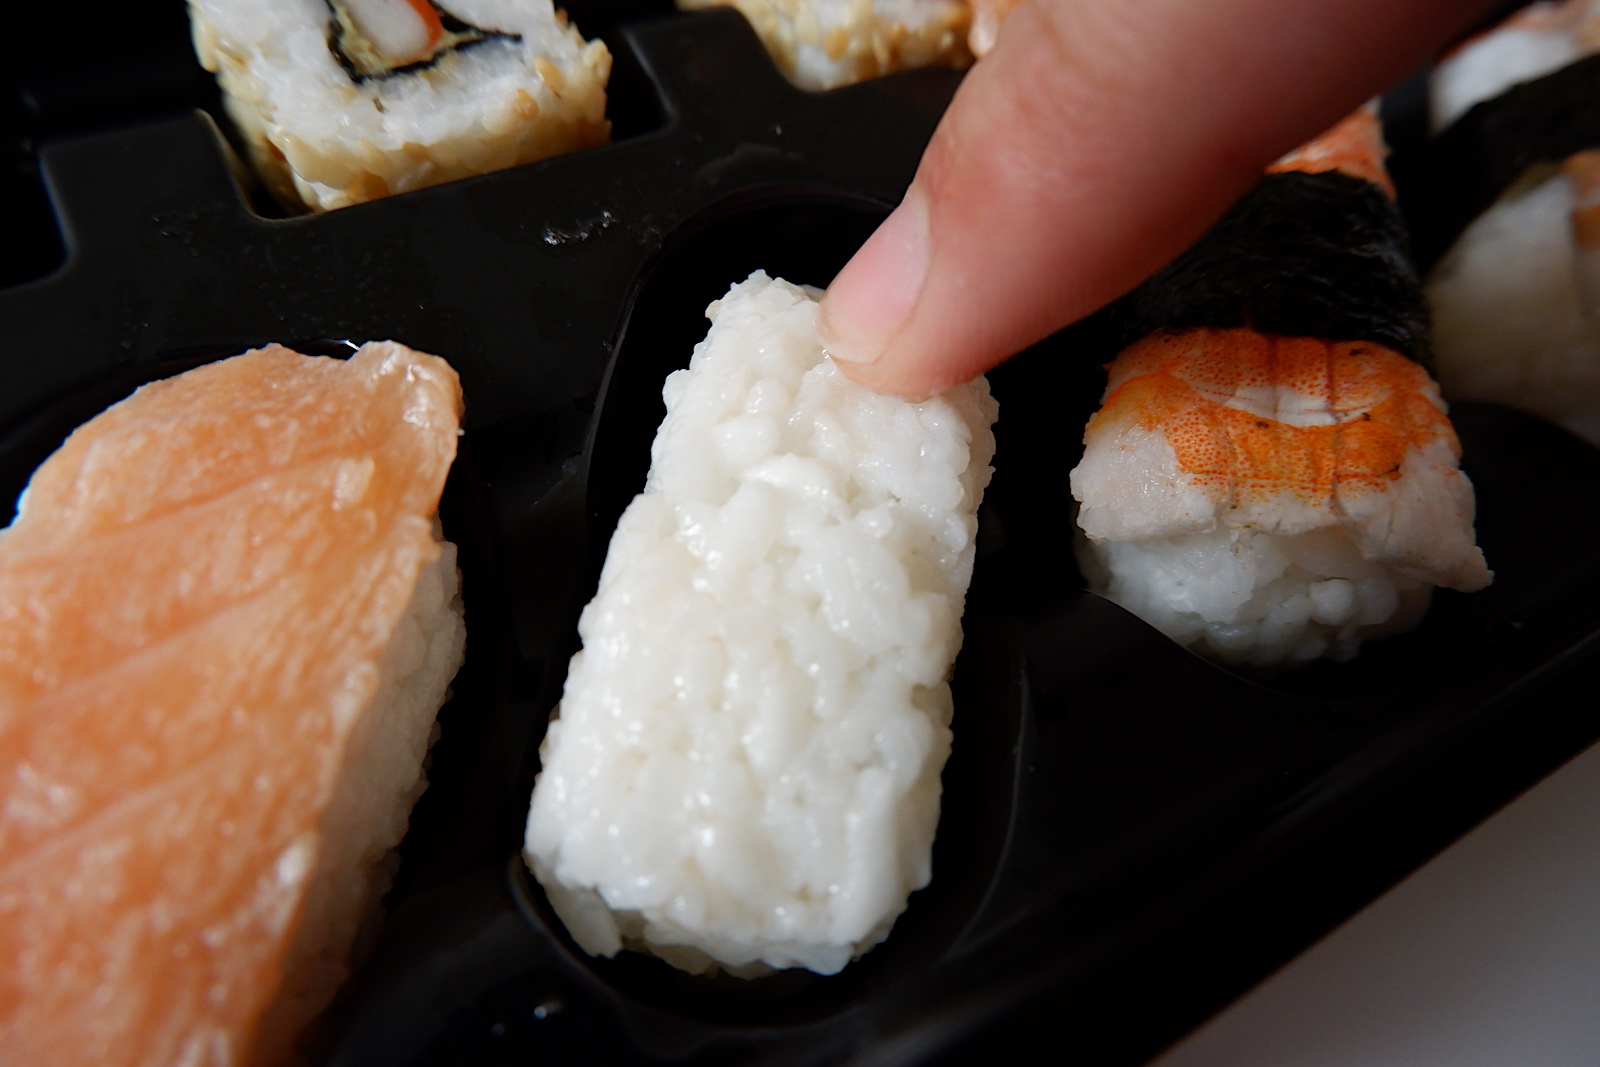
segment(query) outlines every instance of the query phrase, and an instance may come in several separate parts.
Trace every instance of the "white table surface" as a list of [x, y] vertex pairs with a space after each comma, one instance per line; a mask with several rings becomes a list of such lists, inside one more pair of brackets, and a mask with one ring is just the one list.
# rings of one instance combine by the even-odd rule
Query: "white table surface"
[[1579, 756], [1303, 954], [1153, 1064], [1157, 1067], [1600, 1067], [1600, 746]]

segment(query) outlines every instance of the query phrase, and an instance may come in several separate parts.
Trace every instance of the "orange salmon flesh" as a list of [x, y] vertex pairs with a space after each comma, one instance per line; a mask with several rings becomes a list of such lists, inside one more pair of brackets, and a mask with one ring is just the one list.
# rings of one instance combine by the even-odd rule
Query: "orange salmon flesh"
[[[78, 429], [34, 475], [22, 513], [0, 539], [0, 1056], [12, 1064], [197, 1064], [271, 1062], [332, 993], [370, 892], [362, 875], [395, 841], [368, 843], [376, 855], [340, 856], [332, 843], [351, 836], [338, 821], [376, 801], [339, 802], [342, 775], [383, 727], [365, 714], [382, 686], [391, 643], [401, 632], [421, 573], [441, 557], [432, 519], [456, 446], [461, 399], [456, 375], [444, 361], [387, 342], [369, 345], [348, 361], [304, 357], [274, 345], [149, 385]], [[423, 754], [419, 748], [390, 794], [387, 835], [402, 831]]]

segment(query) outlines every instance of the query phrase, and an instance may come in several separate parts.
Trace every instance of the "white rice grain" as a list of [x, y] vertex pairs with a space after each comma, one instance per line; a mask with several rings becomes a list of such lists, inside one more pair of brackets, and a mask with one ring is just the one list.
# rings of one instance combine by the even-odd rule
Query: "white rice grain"
[[1366, 640], [1413, 629], [1428, 608], [1433, 587], [1390, 566], [1364, 558], [1344, 528], [1330, 527], [1290, 536], [1219, 525], [1207, 531], [1139, 541], [1079, 541], [1078, 555], [1092, 586], [1181, 644], [1201, 650], [1226, 663], [1276, 668], [1323, 658], [1350, 660]]

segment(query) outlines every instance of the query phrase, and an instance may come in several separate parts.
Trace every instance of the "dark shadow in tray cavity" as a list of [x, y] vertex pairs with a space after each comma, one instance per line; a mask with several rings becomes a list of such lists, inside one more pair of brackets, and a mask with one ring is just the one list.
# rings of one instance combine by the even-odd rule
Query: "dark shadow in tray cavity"
[[47, 276], [65, 262], [65, 246], [37, 164], [37, 158], [31, 145], [19, 135], [0, 144], [0, 201], [8, 205], [6, 247], [0, 255], [0, 289]]

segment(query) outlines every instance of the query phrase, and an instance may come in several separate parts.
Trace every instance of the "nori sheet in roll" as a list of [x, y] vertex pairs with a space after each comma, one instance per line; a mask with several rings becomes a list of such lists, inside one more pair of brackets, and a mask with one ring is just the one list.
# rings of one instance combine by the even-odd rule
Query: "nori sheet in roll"
[[1426, 364], [1429, 346], [1428, 314], [1410, 257], [1405, 223], [1396, 204], [1373, 183], [1341, 172], [1267, 174], [1234, 208], [1183, 255], [1108, 309], [1099, 329], [1114, 353], [1153, 331], [1203, 327], [1249, 327], [1265, 333], [1379, 343]]
[[1529, 167], [1539, 163], [1557, 164], [1579, 151], [1600, 147], [1600, 55], [1593, 55], [1540, 78], [1516, 86], [1497, 97], [1475, 105], [1430, 143], [1394, 157], [1389, 168], [1400, 192], [1401, 205], [1411, 225], [1417, 264], [1425, 271], [1433, 266], [1473, 220], [1489, 208]]

